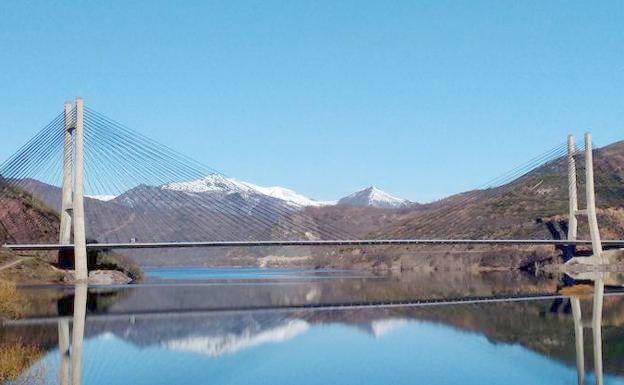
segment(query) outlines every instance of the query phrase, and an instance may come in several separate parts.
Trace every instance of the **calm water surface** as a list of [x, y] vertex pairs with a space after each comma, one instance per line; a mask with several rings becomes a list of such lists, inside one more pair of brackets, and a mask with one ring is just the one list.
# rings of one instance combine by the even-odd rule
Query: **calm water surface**
[[312, 279], [335, 278], [348, 278], [363, 277], [370, 278], [374, 276], [369, 272], [345, 270], [317, 269], [298, 269], [250, 268], [227, 268], [179, 267], [173, 267], [169, 268], [149, 268], [143, 269], [148, 278], [156, 279], [180, 281], [197, 280], [201, 281], [208, 280], [212, 281], [217, 280], [226, 280], [230, 279], [241, 280], [247, 279], [254, 280], [267, 280], [265, 279], [282, 280], [289, 279], [293, 280]]
[[[23, 288], [23, 294], [31, 301], [22, 318], [4, 323], [0, 332], [3, 343], [39, 347], [40, 354], [27, 361], [19, 378], [8, 383], [63, 383], [73, 376], [83, 384], [459, 384], [576, 384], [579, 378], [589, 384], [601, 379], [605, 384], [624, 384], [624, 296], [607, 287], [600, 318], [592, 319], [592, 308], [596, 299], [591, 293], [580, 297], [555, 296], [562, 283], [557, 279], [538, 279], [519, 274], [467, 275], [454, 273], [380, 275], [364, 272], [262, 269], [187, 269], [150, 269], [145, 284], [127, 288]], [[595, 361], [593, 337], [597, 329], [601, 334], [598, 354], [603, 354], [600, 362]], [[575, 333], [575, 326], [586, 325], [581, 341]], [[69, 342], [75, 346], [71, 355], [60, 353]], [[78, 371], [65, 370], [79, 359]], [[84, 319], [84, 334], [71, 335], [82, 326]]]

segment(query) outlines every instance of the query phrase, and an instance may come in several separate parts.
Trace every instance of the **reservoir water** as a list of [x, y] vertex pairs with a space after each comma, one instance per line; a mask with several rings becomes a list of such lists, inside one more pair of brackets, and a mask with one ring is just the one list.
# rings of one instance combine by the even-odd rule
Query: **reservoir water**
[[[591, 317], [597, 297], [591, 292], [571, 295], [561, 294], [561, 278], [537, 278], [522, 274], [503, 273], [470, 275], [458, 273], [382, 274], [353, 271], [257, 269], [149, 268], [144, 284], [128, 287], [33, 287], [20, 289], [30, 305], [18, 318], [6, 321], [0, 330], [3, 346], [36, 347], [36, 352], [24, 361], [20, 376], [5, 383], [64, 383], [75, 374], [71, 368], [79, 357], [77, 376], [81, 384], [439, 384], [574, 384], [581, 379], [586, 383], [624, 384], [624, 295], [609, 285], [600, 300], [603, 306], [600, 318]], [[584, 326], [581, 338], [574, 330]], [[600, 330], [598, 346], [592, 340]], [[62, 354], [69, 342], [71, 354]], [[597, 361], [596, 345], [602, 357]], [[84, 333], [76, 335], [83, 325]]]

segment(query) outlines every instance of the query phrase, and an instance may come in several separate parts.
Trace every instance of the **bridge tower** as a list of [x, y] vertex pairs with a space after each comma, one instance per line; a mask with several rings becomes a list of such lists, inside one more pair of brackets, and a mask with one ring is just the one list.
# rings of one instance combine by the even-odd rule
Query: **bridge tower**
[[[86, 282], [88, 278], [87, 263], [84, 199], [84, 100], [76, 97], [74, 103], [66, 102], [64, 106], [64, 145], [63, 168], [62, 202], [59, 238], [59, 245], [65, 245], [71, 251], [73, 234], [73, 257], [77, 281]], [[60, 250], [61, 254], [69, 250]]]
[[588, 258], [572, 258], [568, 263], [576, 263], [598, 265], [604, 264], [603, 255], [603, 251], [596, 213], [595, 194], [593, 164], [593, 158], [591, 134], [586, 132], [584, 139], [585, 171], [585, 176], [586, 184], [585, 188], [586, 198], [586, 208], [579, 211], [578, 202], [577, 177], [575, 156], [576, 152], [573, 135], [568, 135], [568, 171], [569, 193], [569, 217], [568, 232], [567, 236], [568, 240], [576, 240], [578, 231], [577, 215], [586, 215], [589, 227], [592, 246], [592, 256]]

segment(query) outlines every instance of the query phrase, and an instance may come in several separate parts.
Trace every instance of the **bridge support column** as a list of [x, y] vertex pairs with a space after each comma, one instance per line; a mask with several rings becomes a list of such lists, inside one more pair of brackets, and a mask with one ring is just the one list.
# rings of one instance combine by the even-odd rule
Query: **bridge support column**
[[565, 263], [572, 264], [576, 263], [587, 265], [604, 265], [605, 261], [597, 219], [595, 197], [592, 142], [590, 133], [586, 133], [584, 139], [585, 151], [585, 179], [586, 207], [583, 211], [578, 209], [578, 196], [576, 174], [576, 162], [574, 158], [574, 140], [572, 136], [568, 136], [568, 171], [569, 193], [569, 209], [568, 240], [573, 240], [577, 239], [578, 226], [577, 215], [583, 214], [587, 216], [592, 247], [592, 256], [588, 258], [584, 258], [574, 257]]
[[569, 135], [567, 143], [568, 149], [568, 167], [569, 199], [569, 219], [567, 237], [568, 240], [577, 240], [578, 224], [577, 216], [578, 206], [578, 201], [577, 180], [575, 156], [576, 152], [573, 135]]
[[76, 102], [75, 149], [75, 164], [73, 208], [74, 230], [74, 251], [76, 278], [79, 281], [87, 281], [88, 277], [87, 264], [86, 239], [84, 204], [84, 100], [77, 97]]
[[592, 258], [594, 258], [596, 263], [602, 264], [602, 245], [597, 220], [595, 197], [594, 177], [593, 166], [593, 153], [591, 135], [590, 133], [585, 133], [585, 147], [586, 191], [587, 215], [592, 245], [593, 254]]
[[66, 102], [64, 106], [64, 145], [63, 168], [62, 203], [60, 223], [59, 242], [62, 246], [71, 244], [72, 216], [72, 199], [73, 189], [72, 185], [73, 139], [74, 124], [72, 114], [73, 109], [71, 102]]
[[[65, 103], [64, 148], [61, 221], [59, 235], [59, 244], [64, 245], [70, 245], [72, 241], [72, 229], [73, 231], [73, 258], [77, 281], [84, 282], [88, 280], [84, 202], [84, 100], [77, 98], [73, 107], [70, 103]], [[66, 256], [67, 250], [60, 250], [59, 261], [62, 265]]]

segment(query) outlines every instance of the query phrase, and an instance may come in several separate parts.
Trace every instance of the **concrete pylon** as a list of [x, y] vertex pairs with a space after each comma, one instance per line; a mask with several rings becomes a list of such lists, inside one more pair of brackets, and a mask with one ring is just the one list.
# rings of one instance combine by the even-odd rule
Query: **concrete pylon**
[[73, 150], [73, 142], [72, 138], [74, 129], [74, 123], [72, 114], [73, 108], [70, 102], [64, 103], [64, 145], [63, 168], [62, 203], [59, 237], [59, 244], [63, 245], [67, 245], [71, 244], [72, 214], [73, 186], [72, 172]]
[[84, 209], [84, 100], [77, 97], [76, 102], [75, 149], [74, 186], [73, 209], [74, 231], [74, 251], [76, 278], [79, 281], [86, 282], [88, 278], [87, 264], [86, 241], [85, 216]]
[[593, 159], [593, 154], [591, 134], [586, 132], [585, 137], [585, 147], [586, 191], [587, 215], [592, 245], [593, 255], [592, 257], [596, 259], [596, 262], [602, 263], [602, 245], [597, 220], [595, 198]]
[[61, 220], [59, 235], [59, 245], [71, 245], [73, 232], [73, 239], [74, 263], [77, 281], [84, 282], [88, 280], [84, 202], [84, 102], [81, 98], [77, 98], [73, 106], [69, 103], [65, 103], [64, 146], [63, 169], [62, 201]]
[[593, 164], [593, 154], [591, 134], [586, 132], [584, 140], [585, 147], [584, 151], [585, 159], [585, 178], [586, 208], [579, 211], [578, 204], [577, 177], [575, 156], [574, 139], [572, 135], [568, 135], [568, 167], [569, 199], [569, 207], [568, 240], [577, 240], [578, 226], [577, 215], [586, 215], [588, 221], [590, 236], [592, 244], [592, 256], [588, 258], [572, 258], [566, 263], [571, 264], [577, 263], [588, 265], [601, 265], [605, 263], [603, 256], [603, 249], [598, 225], [596, 211], [594, 179]]
[[578, 225], [578, 221], [576, 217], [578, 210], [578, 204], [577, 177], [575, 156], [576, 152], [573, 135], [568, 135], [567, 147], [568, 151], [567, 155], [568, 161], [568, 172], [569, 212], [569, 218], [567, 238], [569, 240], [577, 240]]

